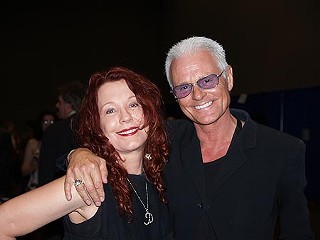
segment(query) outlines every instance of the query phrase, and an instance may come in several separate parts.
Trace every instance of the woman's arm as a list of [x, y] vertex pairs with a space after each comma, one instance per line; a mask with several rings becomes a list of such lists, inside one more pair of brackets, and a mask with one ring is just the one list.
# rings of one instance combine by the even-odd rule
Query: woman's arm
[[0, 205], [0, 240], [10, 240], [22, 235], [29, 233], [41, 227], [46, 224], [55, 220], [77, 209], [82, 208], [84, 211], [88, 208], [76, 191], [74, 187], [72, 188], [73, 196], [72, 200], [69, 201], [65, 199], [64, 190], [64, 186], [65, 176], [58, 179], [38, 188], [16, 197]]

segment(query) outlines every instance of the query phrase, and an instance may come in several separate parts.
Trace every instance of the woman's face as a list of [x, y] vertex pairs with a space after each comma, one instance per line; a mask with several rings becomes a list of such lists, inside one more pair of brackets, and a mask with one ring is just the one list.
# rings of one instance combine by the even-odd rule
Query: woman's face
[[144, 122], [144, 116], [142, 106], [138, 103], [134, 93], [129, 88], [125, 80], [120, 80], [115, 82], [107, 82], [100, 87], [98, 91], [98, 106], [100, 118], [101, 129], [110, 142], [119, 153], [121, 156], [131, 153], [135, 151], [142, 152], [147, 136], [148, 127], [141, 129]]

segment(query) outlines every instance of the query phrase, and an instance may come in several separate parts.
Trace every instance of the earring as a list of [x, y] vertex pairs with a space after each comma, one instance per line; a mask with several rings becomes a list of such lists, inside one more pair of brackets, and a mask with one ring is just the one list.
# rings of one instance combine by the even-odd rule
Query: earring
[[151, 154], [147, 153], [146, 152], [145, 157], [147, 160], [151, 160], [152, 159]]

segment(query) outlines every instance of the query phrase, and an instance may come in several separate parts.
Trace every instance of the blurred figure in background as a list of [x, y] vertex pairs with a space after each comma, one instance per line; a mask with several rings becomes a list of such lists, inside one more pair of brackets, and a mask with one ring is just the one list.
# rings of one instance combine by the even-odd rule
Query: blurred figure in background
[[58, 87], [57, 103], [56, 101], [57, 115], [62, 120], [57, 122], [44, 133], [42, 141], [42, 145], [40, 153], [39, 164], [39, 185], [43, 185], [65, 174], [59, 170], [55, 165], [55, 162], [58, 157], [74, 148], [75, 146], [74, 136], [71, 127], [71, 123], [74, 115], [80, 108], [85, 89], [84, 85], [79, 82], [71, 82]]
[[48, 110], [46, 110], [41, 112], [33, 126], [33, 136], [27, 141], [24, 153], [23, 161], [21, 167], [21, 172], [23, 177], [28, 177], [26, 186], [22, 186], [22, 191], [28, 191], [33, 189], [38, 186], [38, 162], [40, 154], [40, 150], [42, 137], [45, 130], [50, 126], [55, 123], [56, 119], [56, 114]]
[[20, 167], [22, 160], [23, 147], [22, 146], [21, 135], [18, 131], [15, 122], [11, 119], [4, 119], [0, 121], [1, 135], [1, 140], [0, 153], [1, 157], [0, 164], [0, 184], [6, 198], [10, 198], [15, 196], [20, 193], [20, 182], [21, 178]]
[[14, 182], [13, 174], [12, 174], [14, 166], [14, 157], [13, 153], [14, 149], [11, 139], [11, 137], [10, 132], [6, 129], [4, 121], [0, 121], [0, 203], [7, 200], [8, 199], [13, 196], [12, 190]]
[[6, 130], [10, 135], [10, 140], [12, 144], [13, 149], [12, 149], [14, 157], [17, 159], [15, 160], [21, 160], [22, 151], [21, 142], [21, 137], [17, 130], [15, 122], [11, 120], [6, 120], [3, 125]]

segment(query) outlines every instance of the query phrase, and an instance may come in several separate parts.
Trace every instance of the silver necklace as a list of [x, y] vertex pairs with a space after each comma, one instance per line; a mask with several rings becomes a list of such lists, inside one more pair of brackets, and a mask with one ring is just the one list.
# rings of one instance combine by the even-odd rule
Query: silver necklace
[[152, 223], [153, 221], [153, 217], [152, 213], [150, 213], [148, 209], [149, 207], [149, 196], [148, 192], [147, 181], [145, 182], [146, 196], [146, 204], [144, 204], [141, 198], [138, 194], [136, 190], [130, 180], [127, 178], [128, 183], [129, 183], [137, 197], [141, 203], [145, 210], [146, 211], [145, 216], [146, 221], [144, 221], [144, 225], [148, 225]]

